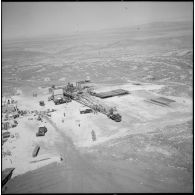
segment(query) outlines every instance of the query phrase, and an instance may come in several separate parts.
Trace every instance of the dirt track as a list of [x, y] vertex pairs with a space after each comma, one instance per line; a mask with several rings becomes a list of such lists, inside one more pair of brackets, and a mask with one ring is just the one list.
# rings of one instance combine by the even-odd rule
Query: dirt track
[[[105, 192], [115, 193], [124, 192], [188, 192], [192, 190], [190, 186], [183, 186], [174, 178], [178, 178], [182, 171], [169, 167], [164, 167], [163, 164], [159, 164], [157, 169], [152, 170], [152, 165], [137, 161], [118, 160], [104, 159], [80, 153], [75, 147], [72, 142], [71, 139], [66, 136], [62, 132], [48, 117], [47, 120], [55, 129], [63, 139], [63, 142], [58, 142], [57, 146], [63, 158], [63, 162], [60, 164], [55, 163], [20, 176], [16, 177], [8, 182], [6, 193], [56, 193], [65, 193], [72, 192], [70, 193]], [[169, 172], [169, 178], [165, 177]]]

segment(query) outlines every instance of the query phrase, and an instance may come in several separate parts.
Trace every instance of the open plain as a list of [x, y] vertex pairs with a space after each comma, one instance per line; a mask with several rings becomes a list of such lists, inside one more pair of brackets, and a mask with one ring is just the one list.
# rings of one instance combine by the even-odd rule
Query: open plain
[[[27, 114], [17, 119], [18, 123], [17, 127], [9, 129], [12, 136], [3, 144], [2, 149], [3, 154], [2, 169], [15, 167], [12, 177], [3, 188], [3, 193], [85, 193], [108, 192], [112, 193], [135, 192], [192, 192], [193, 188], [193, 130], [192, 114], [193, 110], [192, 93], [193, 58], [192, 47], [193, 40], [192, 29], [192, 24], [187, 22], [160, 22], [128, 28], [124, 28], [93, 32], [88, 32], [60, 37], [47, 37], [36, 39], [11, 42], [3, 42], [2, 55], [2, 93], [6, 98], [11, 97], [17, 101], [17, 107], [21, 110], [28, 110]], [[48, 88], [52, 85], [63, 85], [85, 79], [88, 75], [91, 81], [88, 85], [96, 92], [103, 92], [118, 89], [129, 90], [129, 94], [107, 98], [98, 100], [107, 105], [115, 107], [122, 117], [121, 122], [115, 122], [102, 113], [79, 114], [85, 107], [74, 100], [68, 103], [57, 105], [52, 101], [48, 101], [49, 93]], [[42, 121], [38, 121], [34, 110], [41, 112], [49, 109], [54, 109], [50, 116], [44, 116]], [[36, 137], [37, 128], [42, 124], [46, 125], [48, 132], [42, 137]], [[152, 100], [159, 97], [163, 97], [173, 101], [169, 105], [158, 104]], [[41, 148], [37, 158], [32, 157], [33, 148], [38, 144]], [[92, 129], [96, 134], [97, 140], [93, 141], [91, 137]], [[38, 105], [41, 100], [45, 101], [45, 106]], [[37, 97], [32, 96], [33, 91], [37, 93]]]

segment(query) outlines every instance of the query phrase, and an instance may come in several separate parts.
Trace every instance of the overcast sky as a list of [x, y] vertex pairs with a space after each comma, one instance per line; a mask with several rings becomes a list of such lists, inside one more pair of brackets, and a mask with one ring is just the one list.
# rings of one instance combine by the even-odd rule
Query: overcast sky
[[115, 28], [159, 21], [193, 21], [193, 2], [2, 2], [2, 38], [6, 39], [22, 37], [29, 37], [42, 35], [63, 34], [74, 32], [93, 30], [99, 30], [107, 28]]

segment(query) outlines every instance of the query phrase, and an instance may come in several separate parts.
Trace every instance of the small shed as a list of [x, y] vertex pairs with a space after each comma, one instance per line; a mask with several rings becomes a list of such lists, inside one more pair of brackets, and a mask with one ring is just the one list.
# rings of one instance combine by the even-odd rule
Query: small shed
[[63, 95], [63, 89], [55, 89], [54, 88], [53, 93], [54, 96], [59, 95]]

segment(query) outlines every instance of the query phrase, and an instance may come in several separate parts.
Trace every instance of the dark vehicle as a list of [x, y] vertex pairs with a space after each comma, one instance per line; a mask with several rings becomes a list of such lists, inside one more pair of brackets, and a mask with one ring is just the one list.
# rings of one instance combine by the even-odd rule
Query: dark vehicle
[[17, 114], [14, 114], [13, 117], [14, 119], [19, 117], [19, 116], [18, 112]]
[[44, 101], [41, 101], [39, 102], [40, 106], [45, 106], [45, 105]]
[[37, 156], [40, 149], [40, 146], [37, 145], [33, 151], [32, 156], [32, 157], [36, 157]]
[[60, 98], [55, 98], [54, 101], [55, 105], [56, 105], [60, 104], [65, 103], [65, 102], [62, 97]]
[[80, 114], [92, 113], [94, 111], [91, 109], [87, 109], [80, 111]]
[[39, 126], [38, 133], [37, 131], [36, 136], [44, 136], [47, 131], [47, 128], [44, 126], [40, 127]]
[[15, 119], [14, 122], [12, 125], [13, 128], [17, 126], [18, 124], [18, 123]]
[[109, 118], [117, 122], [120, 122], [121, 120], [121, 115], [117, 114], [112, 114], [108, 116]]
[[66, 103], [71, 102], [71, 99], [69, 98], [57, 97], [59, 98], [55, 98], [54, 101], [55, 105]]

